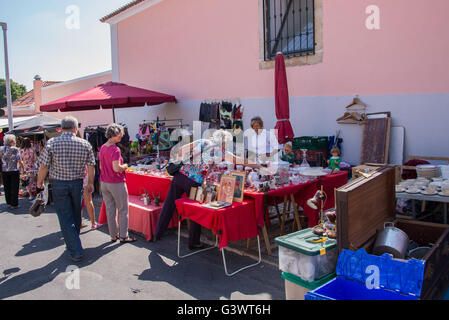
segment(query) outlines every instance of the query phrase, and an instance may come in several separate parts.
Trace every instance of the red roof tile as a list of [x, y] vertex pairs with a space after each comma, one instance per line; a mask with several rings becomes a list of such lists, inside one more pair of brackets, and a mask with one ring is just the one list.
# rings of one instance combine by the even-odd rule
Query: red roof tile
[[[23, 107], [28, 106], [33, 103], [34, 103], [34, 89], [17, 99], [12, 103], [12, 107]], [[42, 87], [46, 87], [55, 84], [60, 83], [60, 81], [43, 81]]]
[[107, 15], [100, 19], [101, 22], [104, 22], [109, 19], [115, 16], [144, 1], [147, 1], [145, 0], [135, 0], [131, 2], [130, 2], [111, 13]]

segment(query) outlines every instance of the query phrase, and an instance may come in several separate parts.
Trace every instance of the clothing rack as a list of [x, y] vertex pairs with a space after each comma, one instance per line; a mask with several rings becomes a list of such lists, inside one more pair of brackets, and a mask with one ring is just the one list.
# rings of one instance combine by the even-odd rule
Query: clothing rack
[[206, 103], [213, 104], [217, 103], [218, 104], [225, 102], [226, 103], [230, 103], [234, 105], [241, 105], [241, 103], [240, 98], [226, 98], [224, 99], [206, 99], [202, 101], [202, 103]]
[[[178, 121], [178, 125], [181, 126], [183, 126], [182, 121], [183, 123], [183, 119], [157, 119], [153, 120], [144, 120], [139, 124], [141, 125], [153, 123], [158, 123], [170, 121]], [[172, 126], [177, 126], [175, 125], [169, 125]], [[167, 124], [166, 126], [168, 126]]]
[[87, 129], [97, 129], [99, 127], [106, 127], [110, 124], [99, 124], [97, 125], [90, 125], [85, 127], [85, 131]]
[[[190, 127], [190, 125], [188, 124], [183, 124], [183, 119], [166, 119], [160, 120], [162, 119], [156, 120], [143, 120], [139, 125], [139, 127], [145, 125], [153, 124], [156, 123], [156, 125], [162, 123], [164, 123], [163, 127], [166, 128], [179, 128]], [[179, 123], [177, 124], [166, 124], [167, 121], [176, 121]]]

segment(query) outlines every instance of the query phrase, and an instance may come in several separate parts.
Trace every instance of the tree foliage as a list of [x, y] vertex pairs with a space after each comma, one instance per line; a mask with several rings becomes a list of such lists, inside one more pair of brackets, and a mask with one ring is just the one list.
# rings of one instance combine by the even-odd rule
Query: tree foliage
[[[12, 102], [19, 98], [25, 94], [27, 93], [26, 86], [15, 82], [11, 79], [10, 78], [11, 90], [11, 94]], [[0, 79], [0, 108], [6, 107], [7, 103], [6, 92], [6, 80], [4, 79]]]

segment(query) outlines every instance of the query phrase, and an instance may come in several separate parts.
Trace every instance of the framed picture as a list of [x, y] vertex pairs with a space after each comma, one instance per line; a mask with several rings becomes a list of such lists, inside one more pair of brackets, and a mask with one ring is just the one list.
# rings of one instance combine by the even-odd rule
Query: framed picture
[[218, 193], [218, 196], [217, 201], [222, 202], [231, 203], [233, 202], [236, 177], [229, 175], [222, 175], [220, 183], [220, 189]]
[[210, 191], [211, 192], [208, 192], [205, 198], [205, 202], [208, 203], [212, 202], [212, 199], [214, 192]]
[[203, 197], [203, 191], [202, 187], [198, 187], [197, 189], [196, 196], [195, 200], [201, 203], [202, 203], [204, 198]]
[[197, 188], [195, 187], [191, 187], [189, 197], [190, 200], [195, 200], [196, 198]]
[[245, 172], [234, 171], [230, 171], [230, 175], [236, 177], [235, 187], [233, 200], [240, 203], [243, 201], [244, 196], [245, 176]]

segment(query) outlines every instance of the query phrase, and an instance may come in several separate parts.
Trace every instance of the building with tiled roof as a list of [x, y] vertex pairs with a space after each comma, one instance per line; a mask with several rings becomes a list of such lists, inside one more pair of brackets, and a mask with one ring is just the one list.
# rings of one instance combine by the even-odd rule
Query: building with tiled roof
[[[60, 81], [42, 81], [39, 75], [35, 75], [33, 83], [33, 89], [21, 97], [12, 102], [12, 106], [13, 116], [31, 116], [40, 113], [40, 106], [42, 103], [42, 88], [56, 84], [60, 83]], [[4, 117], [7, 117], [8, 111], [6, 107], [4, 107], [5, 113]]]
[[144, 3], [149, 1], [146, 0], [134, 0], [121, 7], [109, 14], [100, 19], [101, 22], [108, 22], [106, 21], [134, 7], [136, 7]]

